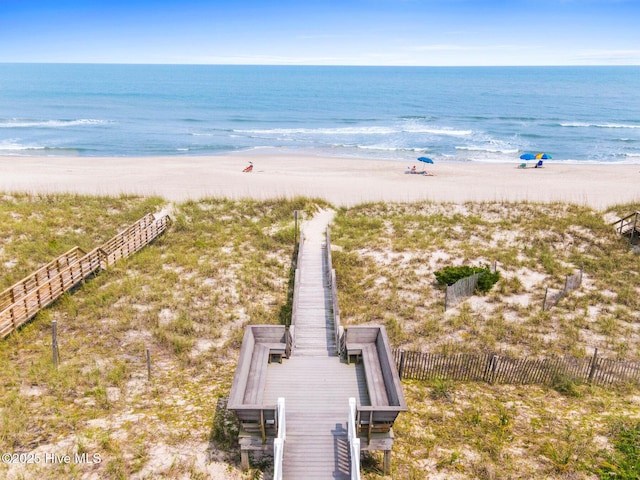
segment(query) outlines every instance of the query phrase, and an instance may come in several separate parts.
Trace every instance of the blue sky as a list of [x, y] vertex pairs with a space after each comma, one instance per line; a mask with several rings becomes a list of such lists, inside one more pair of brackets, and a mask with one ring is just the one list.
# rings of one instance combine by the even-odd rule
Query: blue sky
[[252, 0], [210, 1], [198, 0], [167, 1], [111, 0], [0, 0], [0, 62], [157, 63], [240, 64], [389, 65], [640, 65], [640, 0]]

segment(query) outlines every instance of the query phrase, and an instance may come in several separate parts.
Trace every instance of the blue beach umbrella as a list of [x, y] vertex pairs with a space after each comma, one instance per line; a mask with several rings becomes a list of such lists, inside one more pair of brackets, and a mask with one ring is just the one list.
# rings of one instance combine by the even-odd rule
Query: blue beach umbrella
[[522, 155], [521, 154], [520, 159], [525, 160], [531, 160], [536, 159], [536, 155], [530, 153], [526, 153]]
[[417, 159], [418, 161], [430, 164], [432, 164], [434, 163], [433, 160], [427, 157], [418, 157]]

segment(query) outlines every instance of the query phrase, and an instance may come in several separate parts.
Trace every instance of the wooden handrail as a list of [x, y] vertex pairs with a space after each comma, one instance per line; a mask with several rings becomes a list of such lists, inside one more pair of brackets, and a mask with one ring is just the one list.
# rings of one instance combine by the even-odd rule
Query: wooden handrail
[[277, 419], [276, 423], [277, 427], [277, 436], [274, 441], [274, 472], [273, 476], [274, 480], [282, 480], [283, 457], [284, 453], [284, 443], [286, 439], [285, 401], [286, 400], [280, 396], [277, 400], [277, 412], [276, 410]]
[[[640, 222], [638, 222], [638, 217], [640, 217], [640, 212], [638, 211], [633, 213], [612, 223], [611, 225], [615, 226], [616, 232], [621, 233], [626, 226], [632, 224], [640, 226]], [[631, 218], [635, 219], [632, 223]], [[619, 227], [615, 225], [620, 224]]]
[[294, 288], [292, 304], [292, 312], [291, 325], [295, 326], [297, 318], [298, 312], [299, 295], [300, 281], [300, 271], [299, 266], [301, 262], [303, 249], [304, 249], [304, 239], [301, 235], [299, 242], [298, 249], [298, 253], [296, 263], [296, 269], [294, 275]]
[[41, 267], [33, 273], [17, 282], [13, 285], [0, 293], [0, 310], [2, 310], [20, 299], [36, 286], [46, 283], [51, 277], [56, 275], [60, 270], [66, 268], [71, 264], [77, 262], [80, 258], [87, 254], [77, 246], [60, 255], [53, 261]]
[[70, 265], [22, 296], [15, 302], [0, 312], [0, 338], [7, 335], [24, 324], [41, 310], [49, 305], [86, 278], [101, 268], [103, 254], [96, 249]]
[[350, 458], [350, 480], [360, 480], [360, 440], [358, 437], [356, 426], [356, 401], [354, 397], [350, 397], [349, 400], [348, 423], [348, 435]]
[[156, 220], [153, 214], [148, 214], [133, 225], [123, 230], [101, 246], [86, 254], [80, 247], [75, 247], [61, 255], [53, 261], [37, 270], [32, 274], [0, 293], [0, 338], [3, 338], [24, 324], [39, 312], [82, 281], [99, 270], [104, 269], [119, 259], [127, 257], [144, 247], [165, 231], [170, 221], [168, 215]]
[[337, 283], [335, 270], [332, 265], [331, 243], [330, 230], [327, 226], [326, 235], [326, 242], [325, 246], [326, 250], [327, 265], [327, 269], [326, 273], [329, 284], [331, 288], [332, 300], [332, 305], [334, 316], [334, 333], [336, 344], [337, 354], [342, 355], [344, 343], [343, 340], [344, 329], [341, 325], [339, 307], [338, 302]]

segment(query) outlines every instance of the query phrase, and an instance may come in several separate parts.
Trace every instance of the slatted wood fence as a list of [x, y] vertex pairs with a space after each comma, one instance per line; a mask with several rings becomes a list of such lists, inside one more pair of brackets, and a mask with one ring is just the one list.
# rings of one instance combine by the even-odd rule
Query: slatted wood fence
[[0, 294], [0, 339], [5, 337], [28, 321], [42, 309], [46, 307], [87, 278], [101, 269], [105, 269], [120, 259], [129, 256], [144, 247], [166, 230], [169, 220], [168, 215], [156, 220], [152, 214], [148, 214], [137, 222], [119, 233], [103, 245], [87, 253], [77, 247], [70, 250], [7, 289]]
[[572, 275], [567, 275], [565, 281], [565, 285], [562, 290], [557, 290], [545, 289], [545, 293], [543, 301], [543, 310], [546, 310], [557, 305], [561, 299], [565, 297], [570, 291], [579, 289], [582, 283], [583, 269], [581, 268], [577, 272]]
[[513, 358], [494, 354], [470, 353], [451, 354], [447, 355], [410, 351], [394, 350], [393, 354], [401, 379], [431, 380], [441, 378], [459, 381], [480, 381], [503, 384], [536, 384], [551, 385], [563, 378], [602, 386], [616, 384], [640, 383], [640, 362], [620, 361], [597, 357], [597, 349], [592, 358], [554, 357], [540, 359], [524, 358]]

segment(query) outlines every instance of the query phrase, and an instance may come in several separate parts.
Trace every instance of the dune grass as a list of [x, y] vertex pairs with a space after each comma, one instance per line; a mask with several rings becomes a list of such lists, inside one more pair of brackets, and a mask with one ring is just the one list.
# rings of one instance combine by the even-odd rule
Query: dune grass
[[[333, 257], [338, 279], [342, 321], [347, 324], [384, 323], [395, 348], [441, 353], [492, 352], [516, 356], [591, 355], [595, 347], [608, 358], [640, 360], [640, 291], [638, 255], [630, 249], [627, 241], [616, 236], [606, 218], [638, 209], [637, 205], [618, 206], [601, 213], [586, 207], [561, 204], [498, 203], [438, 204], [386, 204], [368, 204], [339, 211], [332, 231]], [[410, 410], [395, 423], [394, 478], [481, 478], [629, 478], [612, 474], [629, 468], [628, 449], [618, 447], [610, 425], [615, 421], [633, 425], [640, 412], [640, 399], [634, 386], [606, 389], [560, 381], [552, 387], [495, 385], [453, 382], [443, 379], [430, 382], [403, 381]], [[502, 278], [488, 293], [473, 296], [457, 307], [444, 312], [444, 294], [433, 273], [449, 265], [483, 266], [495, 261]], [[565, 275], [584, 268], [583, 288], [569, 294], [549, 311], [541, 311], [545, 288], [563, 288]], [[377, 478], [381, 457], [373, 455], [366, 478]]]
[[[245, 324], [252, 323], [282, 324], [290, 314], [291, 267], [294, 251], [293, 211], [298, 208], [309, 218], [325, 202], [309, 199], [257, 201], [206, 200], [170, 205], [158, 198], [57, 195], [0, 195], [0, 285], [5, 287], [77, 244], [88, 251], [150, 211], [171, 208], [174, 220], [169, 231], [144, 250], [84, 283], [0, 344], [0, 452], [99, 453], [100, 464], [0, 466], [0, 476], [71, 479], [93, 474], [100, 478], [260, 478], [260, 469], [240, 473], [234, 423], [219, 405], [229, 392]], [[611, 358], [640, 359], [638, 257], [611, 230], [602, 213], [580, 206], [488, 203], [459, 205], [422, 203], [418, 204], [368, 204], [338, 211], [332, 233], [343, 323], [385, 323], [394, 347], [432, 351], [492, 351], [526, 355], [569, 354], [588, 355], [593, 347]], [[410, 409], [397, 419], [392, 478], [539, 478], [611, 478], [633, 465], [640, 397], [634, 387], [603, 389], [578, 384], [551, 388], [460, 383], [441, 379], [431, 382], [402, 382]], [[445, 313], [433, 272], [445, 265], [487, 264], [497, 260], [502, 279], [490, 292]], [[584, 285], [547, 313], [540, 310], [545, 287], [562, 288], [564, 275], [584, 266]], [[57, 320], [61, 361], [57, 371], [51, 364], [50, 321]], [[380, 478], [381, 457], [373, 455], [364, 460], [364, 478]], [[621, 215], [638, 208], [637, 204], [611, 208]], [[146, 348], [151, 352], [151, 380], [147, 380]]]

